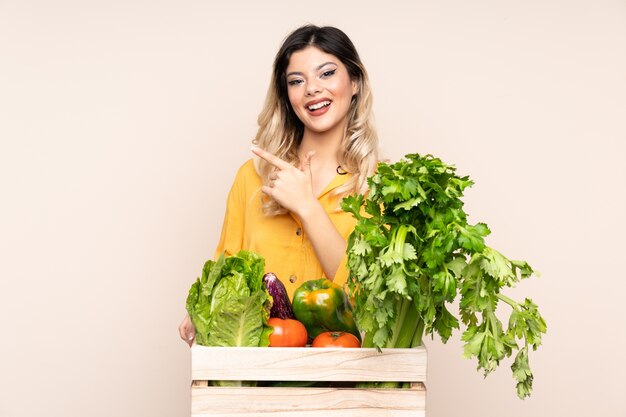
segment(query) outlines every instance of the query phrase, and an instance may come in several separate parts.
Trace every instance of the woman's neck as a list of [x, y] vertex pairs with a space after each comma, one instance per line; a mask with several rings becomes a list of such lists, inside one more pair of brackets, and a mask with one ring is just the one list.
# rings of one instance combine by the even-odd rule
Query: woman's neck
[[330, 184], [337, 174], [338, 160], [338, 153], [342, 140], [342, 136], [336, 135], [329, 135], [327, 131], [323, 134], [315, 134], [315, 132], [305, 133], [298, 149], [299, 161], [303, 161], [309, 152], [313, 151], [316, 153], [311, 157], [310, 167], [312, 178], [312, 188], [315, 196], [319, 196], [323, 191]]
[[298, 150], [298, 155], [301, 160], [311, 151], [315, 151], [315, 158], [318, 164], [333, 166], [334, 169], [338, 164], [337, 157], [339, 148], [340, 148], [344, 133], [344, 128], [340, 129], [336, 129], [332, 132], [327, 132], [319, 133], [305, 130], [303, 137]]

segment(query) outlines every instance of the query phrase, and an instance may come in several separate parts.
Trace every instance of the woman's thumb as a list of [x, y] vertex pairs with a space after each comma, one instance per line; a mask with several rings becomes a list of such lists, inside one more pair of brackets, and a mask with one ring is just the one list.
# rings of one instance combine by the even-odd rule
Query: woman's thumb
[[302, 163], [302, 170], [311, 174], [311, 162], [312, 158], [315, 154], [315, 151], [309, 151], [305, 156], [305, 157]]

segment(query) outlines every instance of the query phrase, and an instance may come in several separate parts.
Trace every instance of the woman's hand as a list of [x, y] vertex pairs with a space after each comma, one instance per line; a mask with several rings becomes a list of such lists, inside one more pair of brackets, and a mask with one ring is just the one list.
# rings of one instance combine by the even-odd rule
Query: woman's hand
[[270, 177], [271, 182], [269, 186], [262, 186], [262, 192], [272, 197], [282, 206], [294, 213], [299, 217], [306, 235], [310, 241], [326, 277], [332, 280], [336, 273], [346, 249], [346, 242], [330, 219], [324, 208], [319, 202], [314, 194], [311, 170], [311, 158], [314, 152], [309, 152], [305, 157], [299, 170], [285, 161], [259, 148], [252, 147], [253, 152], [277, 168], [277, 172]]
[[304, 214], [310, 211], [314, 205], [318, 203], [313, 191], [311, 168], [311, 159], [315, 152], [309, 152], [302, 162], [300, 169], [294, 166], [270, 153], [258, 147], [253, 147], [252, 152], [274, 166], [277, 170], [270, 175], [270, 184], [261, 188], [262, 192], [276, 200], [281, 206], [294, 213], [302, 218]]
[[195, 338], [195, 329], [188, 313], [184, 319], [178, 328], [181, 339], [185, 341], [191, 347]]

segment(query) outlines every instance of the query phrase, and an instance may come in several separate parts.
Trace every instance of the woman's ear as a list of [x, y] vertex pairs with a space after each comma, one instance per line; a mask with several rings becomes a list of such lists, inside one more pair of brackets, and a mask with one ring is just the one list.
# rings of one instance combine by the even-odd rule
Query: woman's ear
[[359, 89], [359, 85], [358, 80], [352, 80], [351, 82], [352, 86], [352, 90], [353, 96], [357, 94]]

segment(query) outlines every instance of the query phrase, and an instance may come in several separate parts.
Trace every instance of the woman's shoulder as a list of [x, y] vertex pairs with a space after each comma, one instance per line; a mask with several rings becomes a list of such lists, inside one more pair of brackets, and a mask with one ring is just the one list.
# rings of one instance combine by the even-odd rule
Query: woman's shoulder
[[254, 163], [253, 159], [249, 159], [242, 164], [238, 169], [235, 177], [234, 184], [236, 186], [243, 186], [247, 189], [252, 190], [260, 187], [261, 181], [260, 177], [257, 173]]
[[237, 173], [237, 178], [257, 178], [259, 177], [256, 171], [256, 170], [253, 159], [251, 158], [246, 161], [238, 168]]

